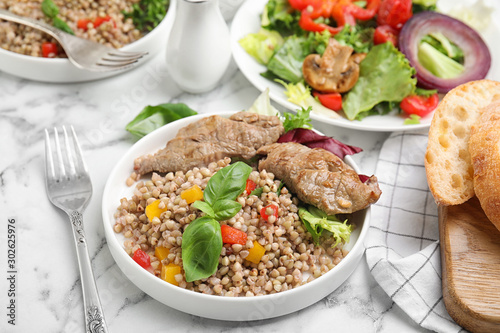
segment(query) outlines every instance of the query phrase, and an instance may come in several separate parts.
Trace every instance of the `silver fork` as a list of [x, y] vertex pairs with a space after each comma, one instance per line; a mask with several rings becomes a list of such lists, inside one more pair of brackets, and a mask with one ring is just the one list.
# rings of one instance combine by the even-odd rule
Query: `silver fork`
[[54, 37], [60, 44], [65, 51], [70, 61], [76, 66], [82, 69], [98, 72], [116, 71], [126, 69], [138, 64], [141, 58], [148, 54], [148, 52], [128, 52], [115, 49], [98, 43], [74, 36], [41, 21], [19, 16], [7, 10], [0, 9], [0, 19], [2, 19], [29, 26], [42, 31]]
[[92, 186], [90, 177], [82, 155], [81, 149], [73, 127], [70, 128], [72, 140], [69, 139], [68, 132], [63, 125], [62, 132], [65, 141], [59, 140], [59, 132], [55, 127], [53, 131], [54, 141], [52, 145], [48, 129], [45, 130], [46, 166], [46, 187], [48, 196], [51, 202], [69, 215], [72, 226], [81, 278], [82, 291], [84, 303], [86, 332], [107, 332], [107, 329], [88, 253], [87, 244], [82, 224], [83, 220], [82, 214], [90, 200], [92, 193]]

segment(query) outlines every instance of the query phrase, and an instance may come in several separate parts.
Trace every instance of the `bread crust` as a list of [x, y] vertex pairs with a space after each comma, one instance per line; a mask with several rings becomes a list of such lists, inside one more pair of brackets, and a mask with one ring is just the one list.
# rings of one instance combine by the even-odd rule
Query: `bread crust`
[[500, 101], [493, 103], [482, 109], [482, 112], [475, 125], [472, 126], [469, 142], [469, 150], [474, 172], [474, 190], [483, 210], [490, 221], [500, 230]]
[[448, 92], [436, 108], [429, 130], [428, 143], [425, 158], [425, 165], [427, 180], [432, 194], [437, 204], [444, 205], [459, 205], [474, 196], [473, 171], [468, 145], [471, 127], [479, 117], [483, 108], [495, 100], [500, 100], [500, 82], [489, 80], [478, 80], [469, 82], [456, 87]]

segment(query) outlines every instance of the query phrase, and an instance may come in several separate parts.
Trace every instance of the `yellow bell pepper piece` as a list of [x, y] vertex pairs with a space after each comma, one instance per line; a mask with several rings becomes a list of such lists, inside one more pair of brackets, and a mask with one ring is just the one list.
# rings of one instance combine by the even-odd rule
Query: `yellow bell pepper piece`
[[169, 254], [169, 249], [164, 247], [156, 247], [155, 250], [155, 256], [161, 261], [166, 258]]
[[198, 200], [202, 200], [203, 198], [203, 192], [199, 186], [198, 185], [194, 185], [188, 189], [184, 190], [181, 194], [181, 198], [185, 200], [189, 204], [190, 204]]
[[178, 282], [176, 281], [175, 276], [176, 275], [181, 273], [181, 267], [172, 263], [171, 263], [167, 265], [163, 265], [161, 271], [161, 279], [162, 279], [167, 282], [172, 284], [178, 286]]
[[256, 241], [253, 242], [254, 247], [250, 249], [249, 250], [249, 254], [245, 259], [251, 262], [258, 264], [260, 261], [265, 252], [265, 248], [259, 243]]
[[160, 209], [159, 206], [161, 200], [157, 199], [159, 200], [156, 200], [150, 204], [146, 206], [145, 212], [147, 217], [149, 221], [152, 221], [154, 217], [156, 217], [160, 218], [161, 214], [166, 211], [168, 210], [166, 206], [164, 209]]

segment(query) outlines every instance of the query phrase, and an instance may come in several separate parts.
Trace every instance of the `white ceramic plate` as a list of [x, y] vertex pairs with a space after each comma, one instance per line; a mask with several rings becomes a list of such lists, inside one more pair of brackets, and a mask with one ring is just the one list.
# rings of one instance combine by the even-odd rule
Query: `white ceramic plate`
[[[336, 289], [347, 279], [357, 266], [365, 250], [363, 242], [369, 227], [370, 208], [356, 213], [352, 220], [357, 226], [356, 230], [352, 233], [350, 242], [346, 247], [350, 252], [338, 265], [321, 277], [303, 286], [277, 294], [251, 297], [228, 297], [202, 294], [172, 285], [151, 274], [142, 268], [125, 252], [123, 244], [124, 239], [121, 234], [116, 234], [113, 230], [115, 212], [120, 203], [120, 199], [124, 197], [131, 197], [134, 187], [126, 187], [125, 182], [133, 170], [133, 163], [134, 159], [144, 154], [153, 153], [160, 149], [165, 147], [166, 143], [176, 135], [179, 129], [187, 125], [211, 114], [204, 114], [181, 119], [160, 128], [146, 136], [133, 145], [117, 164], [109, 176], [103, 193], [102, 210], [105, 234], [110, 251], [117, 264], [124, 273], [134, 284], [156, 300], [178, 310], [198, 316], [221, 320], [242, 321], [265, 319], [287, 314], [304, 308], [320, 300]], [[358, 172], [357, 167], [349, 156], [344, 160]], [[228, 117], [235, 112], [222, 112], [217, 114]]]
[[[288, 101], [284, 92], [285, 90], [281, 84], [268, 80], [259, 74], [265, 72], [266, 68], [258, 63], [239, 45], [238, 41], [249, 33], [256, 33], [260, 27], [260, 16], [264, 7], [268, 0], [249, 0], [242, 5], [236, 14], [232, 22], [231, 31], [231, 44], [233, 56], [239, 68], [249, 81], [258, 89], [262, 91], [269, 87], [271, 99], [286, 108], [292, 111], [296, 111], [298, 106]], [[432, 119], [433, 113], [430, 114], [420, 119], [420, 124], [412, 125], [403, 125], [404, 118], [398, 114], [378, 116], [370, 116], [365, 118], [360, 121], [351, 121], [344, 118], [330, 118], [323, 115], [318, 115], [311, 112], [311, 118], [337, 126], [361, 130], [386, 132], [389, 131], [399, 131], [412, 130], [429, 127]], [[500, 80], [500, 69], [498, 65], [500, 54], [498, 51], [498, 43], [495, 42], [495, 34], [489, 32], [486, 36], [483, 34], [493, 56], [493, 65], [488, 76], [490, 78]], [[500, 31], [500, 27], [496, 26], [494, 28], [497, 32], [496, 37]]]
[[[53, 59], [23, 55], [0, 48], [0, 71], [16, 76], [30, 80], [55, 83], [68, 83], [89, 81], [114, 76], [128, 71], [136, 67], [128, 68], [124, 70], [107, 72], [102, 73], [83, 70], [72, 64], [68, 59], [62, 58], [57, 58]], [[166, 16], [158, 26], [142, 38], [121, 48], [121, 50], [128, 51], [146, 51], [150, 53], [140, 62], [143, 64], [160, 52], [166, 46], [168, 34], [172, 25], [175, 12], [175, 1], [171, 1], [171, 4]]]

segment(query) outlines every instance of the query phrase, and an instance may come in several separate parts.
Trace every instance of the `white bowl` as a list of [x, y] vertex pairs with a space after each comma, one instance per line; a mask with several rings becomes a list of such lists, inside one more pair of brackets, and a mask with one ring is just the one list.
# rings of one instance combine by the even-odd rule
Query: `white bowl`
[[[143, 138], [133, 145], [117, 164], [110, 174], [103, 193], [102, 210], [105, 234], [110, 251], [116, 262], [125, 275], [138, 287], [150, 296], [162, 303], [178, 310], [198, 316], [219, 320], [242, 321], [257, 320], [271, 318], [291, 313], [304, 308], [320, 300], [335, 290], [347, 279], [357, 266], [365, 250], [363, 242], [368, 230], [370, 212], [369, 208], [354, 214], [352, 221], [358, 226], [352, 233], [350, 242], [345, 248], [350, 251], [342, 261], [326, 274], [304, 285], [294, 289], [275, 294], [250, 297], [228, 297], [202, 294], [172, 285], [153, 275], [141, 267], [125, 252], [123, 244], [124, 239], [122, 235], [114, 232], [113, 227], [115, 222], [114, 215], [122, 197], [132, 197], [133, 187], [126, 187], [125, 182], [133, 170], [133, 160], [142, 154], [153, 153], [165, 146], [167, 141], [173, 138], [181, 128], [204, 117], [214, 114], [228, 117], [235, 112], [221, 112], [216, 113], [197, 115], [182, 119], [161, 127]], [[345, 161], [359, 172], [352, 158], [346, 156]]]
[[[114, 76], [128, 71], [134, 67], [119, 71], [103, 72], [94, 72], [81, 69], [72, 64], [67, 58], [46, 58], [29, 56], [20, 54], [0, 48], [0, 71], [16, 76], [31, 80], [37, 81], [57, 83], [84, 82]], [[167, 38], [172, 25], [175, 13], [175, 1], [172, 1], [165, 17], [157, 27], [140, 39], [120, 49], [124, 51], [145, 51], [149, 52], [142, 64], [153, 58], [159, 52], [166, 47]]]

